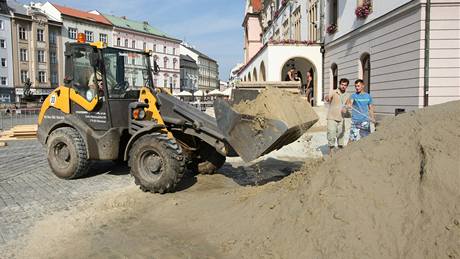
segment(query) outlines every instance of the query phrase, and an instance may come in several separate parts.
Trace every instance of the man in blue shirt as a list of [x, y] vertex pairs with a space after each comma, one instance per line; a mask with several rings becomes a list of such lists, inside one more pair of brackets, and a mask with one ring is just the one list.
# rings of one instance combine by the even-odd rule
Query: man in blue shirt
[[355, 81], [355, 87], [356, 93], [352, 94], [348, 102], [348, 106], [352, 111], [352, 122], [350, 134], [350, 141], [356, 141], [363, 137], [369, 135], [370, 131], [370, 127], [371, 123], [375, 123], [373, 102], [372, 98], [369, 94], [364, 91], [365, 86], [363, 80], [359, 79]]

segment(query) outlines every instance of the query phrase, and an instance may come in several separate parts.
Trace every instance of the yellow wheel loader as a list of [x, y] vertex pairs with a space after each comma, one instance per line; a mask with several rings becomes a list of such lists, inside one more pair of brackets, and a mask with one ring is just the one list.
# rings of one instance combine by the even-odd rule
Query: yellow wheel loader
[[[106, 47], [100, 43], [66, 43], [65, 58], [65, 73], [64, 84], [53, 91], [44, 102], [39, 115], [38, 139], [46, 148], [48, 161], [51, 169], [59, 178], [72, 179], [85, 175], [90, 169], [90, 160], [116, 160], [127, 161], [136, 183], [142, 190], [161, 193], [174, 191], [175, 186], [181, 179], [187, 167], [200, 173], [212, 173], [224, 164], [226, 156], [241, 156], [247, 161], [279, 148], [297, 139], [302, 134], [295, 127], [287, 126], [282, 121], [266, 119], [265, 128], [253, 133], [250, 124], [255, 122], [251, 116], [237, 113], [230, 105], [222, 101], [215, 103], [217, 120], [183, 102], [161, 89], [153, 87], [153, 70], [150, 61], [151, 53]], [[254, 138], [255, 134], [266, 138]]]

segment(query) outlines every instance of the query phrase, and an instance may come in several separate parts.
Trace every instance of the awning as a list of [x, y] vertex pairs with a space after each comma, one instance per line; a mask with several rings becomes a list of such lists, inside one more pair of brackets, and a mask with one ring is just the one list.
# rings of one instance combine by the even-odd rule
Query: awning
[[190, 92], [186, 91], [183, 91], [178, 93], [173, 95], [176, 95], [174, 96], [183, 97], [188, 97], [190, 96], [191, 98], [192, 94]]

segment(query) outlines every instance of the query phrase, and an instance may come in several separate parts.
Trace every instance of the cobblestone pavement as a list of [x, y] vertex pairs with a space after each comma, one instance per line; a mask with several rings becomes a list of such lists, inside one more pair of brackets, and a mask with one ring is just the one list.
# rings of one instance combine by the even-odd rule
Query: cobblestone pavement
[[120, 167], [111, 162], [99, 162], [94, 164], [88, 177], [76, 180], [63, 180], [58, 178], [51, 172], [46, 159], [44, 150], [37, 140], [30, 140], [26, 141], [10, 141], [7, 147], [0, 148], [0, 251], [8, 251], [10, 247], [10, 242], [27, 233], [31, 226], [46, 215], [52, 214], [54, 211], [65, 210], [70, 208], [78, 203], [85, 201], [104, 191], [134, 184], [127, 167]]

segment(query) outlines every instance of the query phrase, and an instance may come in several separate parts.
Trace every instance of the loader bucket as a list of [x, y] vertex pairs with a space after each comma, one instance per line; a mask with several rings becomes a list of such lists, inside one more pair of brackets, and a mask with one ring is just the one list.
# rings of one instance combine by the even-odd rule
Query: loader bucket
[[276, 88], [270, 88], [259, 94], [255, 100], [239, 104], [232, 107], [227, 101], [218, 99], [214, 103], [214, 107], [217, 124], [224, 135], [227, 142], [243, 160], [247, 162], [269, 153], [293, 142], [303, 135], [318, 119], [318, 117], [307, 101], [296, 95], [288, 93]]

